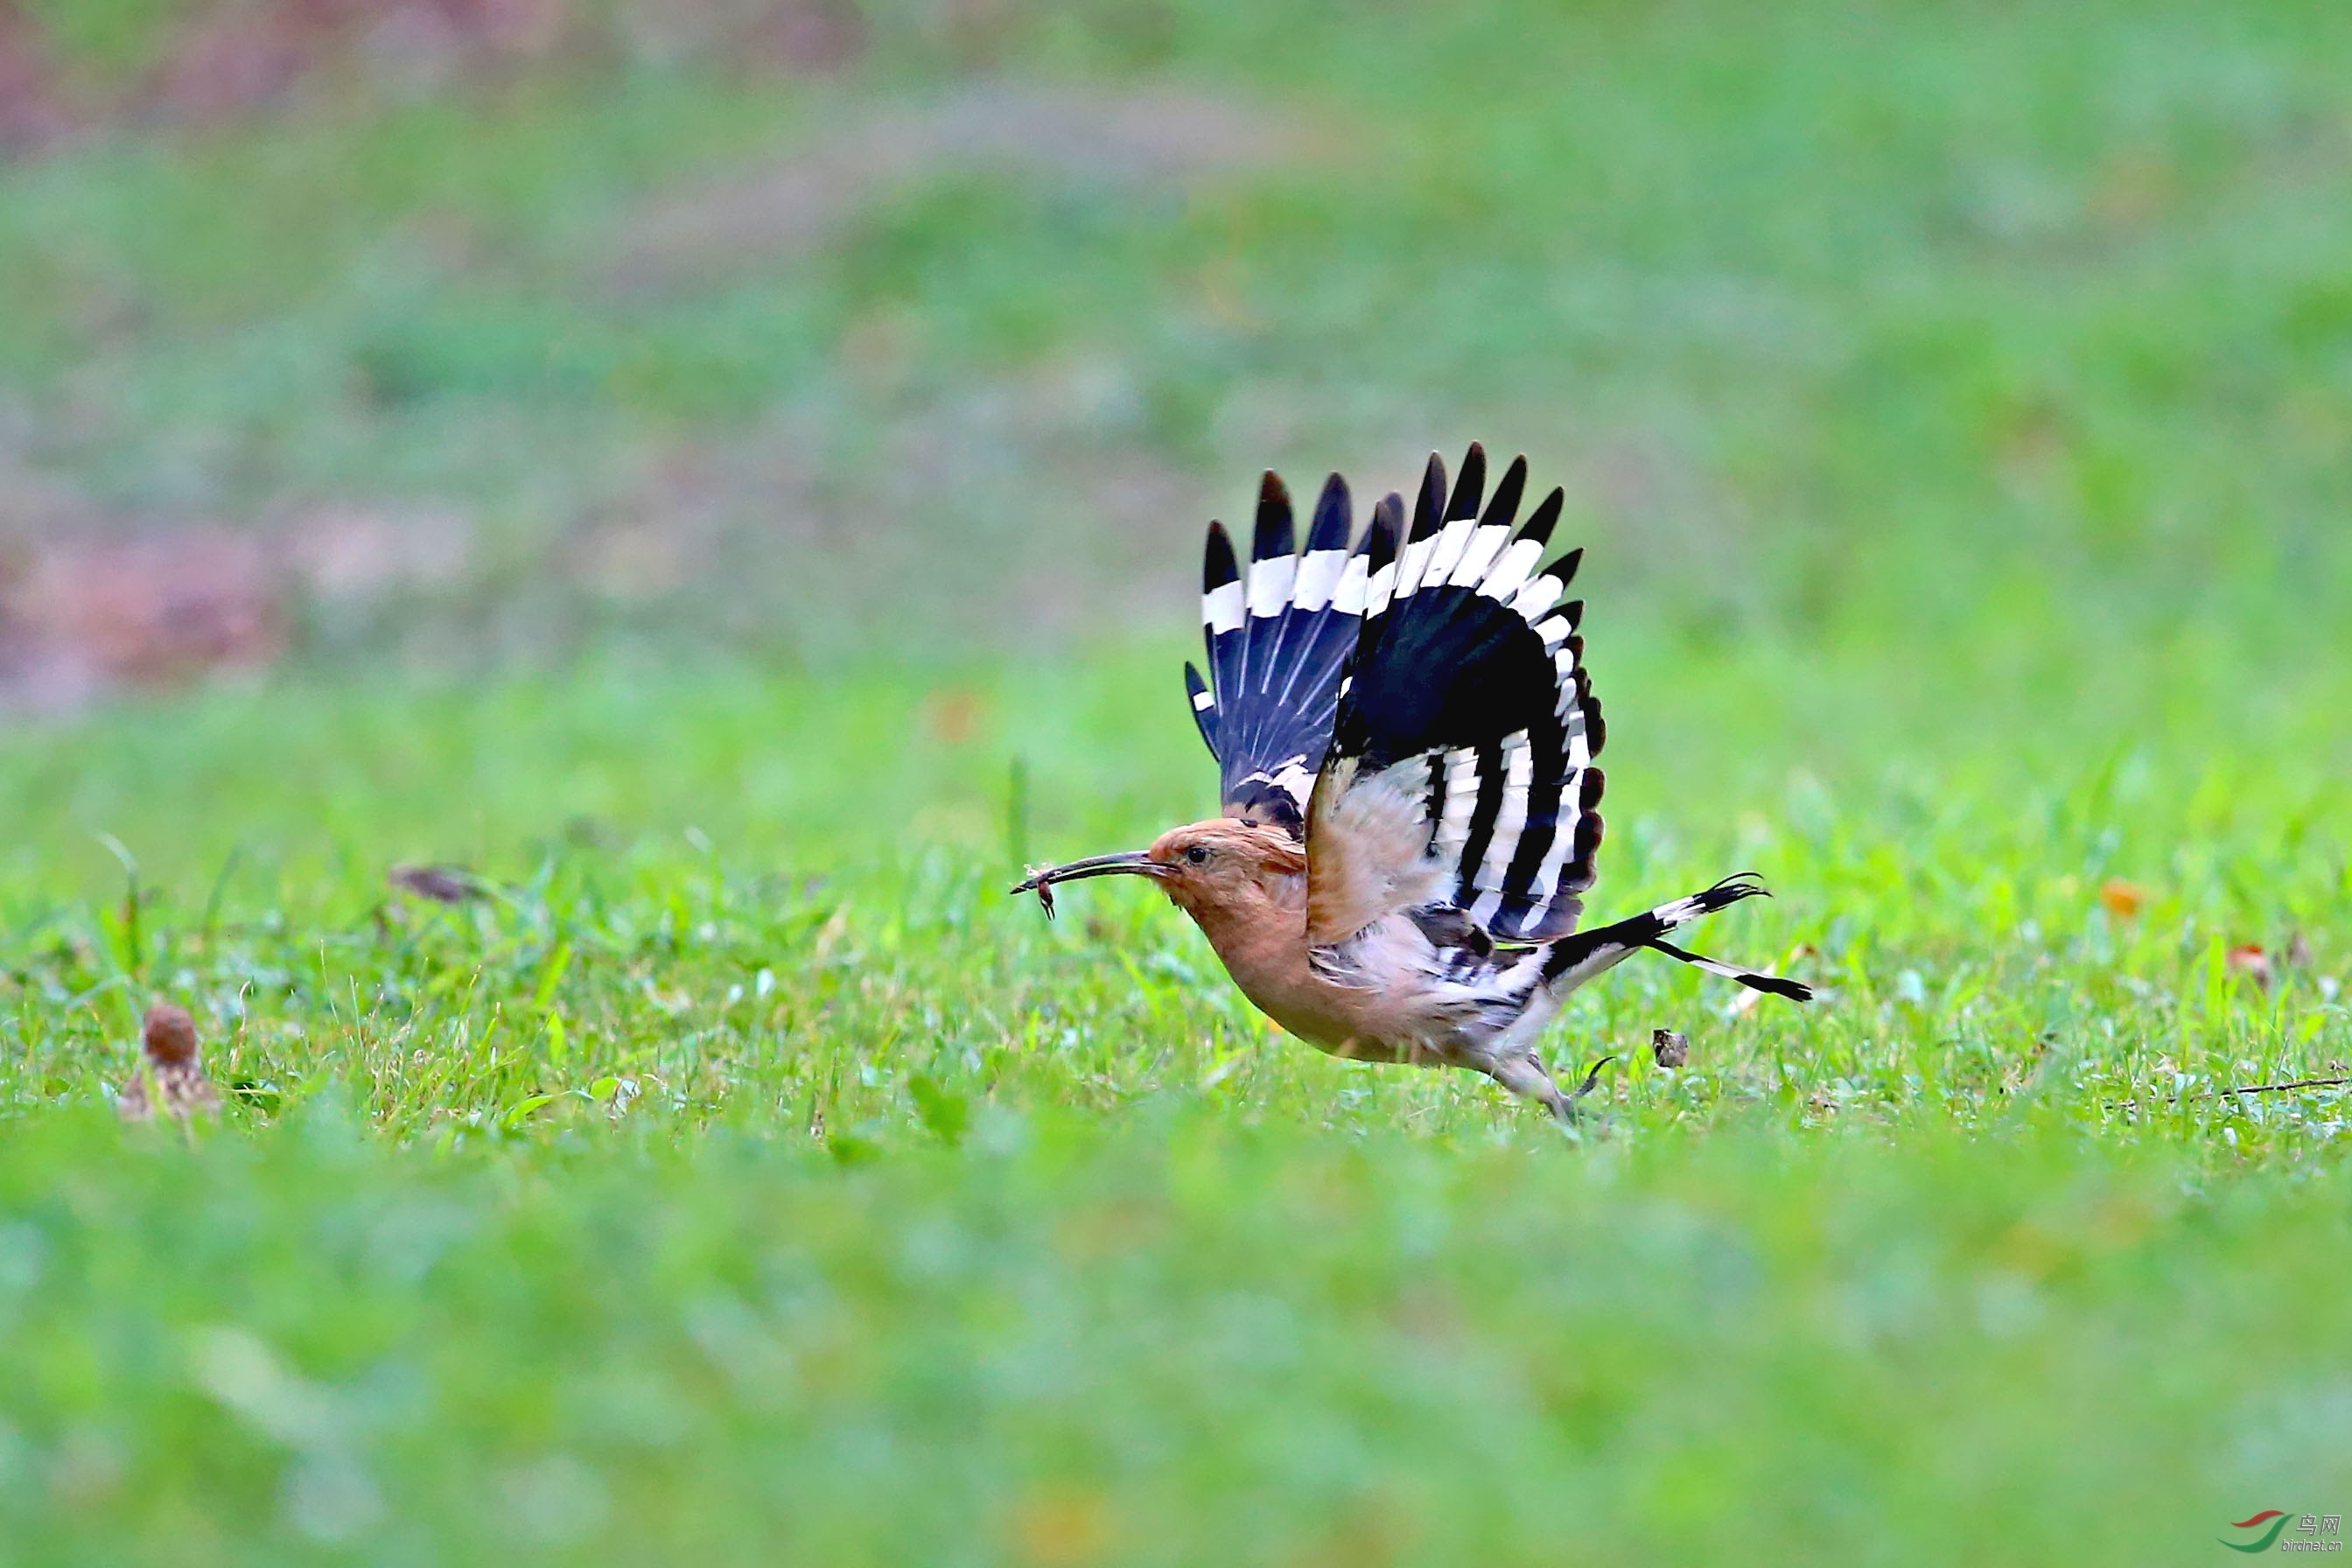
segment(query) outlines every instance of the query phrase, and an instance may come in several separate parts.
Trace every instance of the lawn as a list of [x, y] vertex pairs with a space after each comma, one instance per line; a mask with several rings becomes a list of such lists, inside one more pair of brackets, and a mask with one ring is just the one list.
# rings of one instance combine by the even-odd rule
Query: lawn
[[[1, 166], [0, 545], [207, 529], [299, 562], [332, 517], [436, 541], [436, 566], [299, 572], [271, 668], [0, 721], [0, 1563], [887, 1563], [2218, 1562], [2239, 1519], [2352, 1510], [2352, 1226], [2342, 1082], [2352, 1071], [2352, 26], [2307, 6], [1496, 10], [1198, 5], [966, 17], [877, 5], [866, 55], [817, 79], [672, 63], [289, 109], [200, 130], [131, 122]], [[1025, 861], [1128, 847], [1212, 807], [1213, 777], [1181, 698], [1199, 526], [1243, 510], [1262, 465], [1386, 489], [1474, 435], [1567, 485], [1610, 741], [1602, 919], [1754, 868], [1778, 894], [1715, 918], [1694, 942], [1819, 986], [1806, 1009], [1638, 959], [1573, 998], [1546, 1045], [1564, 1071], [1614, 1056], [1573, 1131], [1469, 1077], [1330, 1062], [1255, 1017], [1189, 924], [1139, 883], [1067, 889], [1056, 922], [1003, 891]], [[111, 1104], [155, 998], [193, 1012], [226, 1108], [198, 1126], [121, 1126]], [[439, 863], [478, 877], [481, 896], [446, 906], [394, 889], [393, 866]], [[1656, 1027], [1689, 1037], [1686, 1067], [1651, 1060]]]

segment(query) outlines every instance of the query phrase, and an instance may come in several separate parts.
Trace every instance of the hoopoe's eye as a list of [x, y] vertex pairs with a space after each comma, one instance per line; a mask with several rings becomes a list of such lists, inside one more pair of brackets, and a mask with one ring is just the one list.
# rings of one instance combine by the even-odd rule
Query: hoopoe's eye
[[1185, 849], [1183, 857], [1187, 863], [1196, 866], [1204, 865], [1210, 858], [1211, 852], [1207, 847], [1196, 845]]

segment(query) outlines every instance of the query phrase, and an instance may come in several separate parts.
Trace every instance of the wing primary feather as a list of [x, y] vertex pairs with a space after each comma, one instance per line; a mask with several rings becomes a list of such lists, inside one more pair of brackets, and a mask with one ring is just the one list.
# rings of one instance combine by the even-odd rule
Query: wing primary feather
[[1482, 524], [1510, 527], [1516, 519], [1527, 479], [1528, 467], [1526, 458], [1522, 454], [1513, 459], [1480, 516]]
[[1277, 474], [1268, 469], [1264, 475], [1255, 513], [1252, 554], [1254, 563], [1295, 554], [1292, 506], [1287, 490]]
[[1374, 572], [1394, 563], [1402, 534], [1403, 519], [1402, 500], [1397, 493], [1391, 492], [1375, 504], [1364, 548], [1369, 568]]
[[1189, 661], [1184, 665], [1188, 702], [1204, 743], [1213, 758], [1221, 758], [1217, 735], [1217, 713], [1213, 699], [1199, 669]]
[[1203, 592], [1211, 592], [1239, 578], [1238, 563], [1228, 534], [1221, 521], [1213, 521], [1209, 528], [1203, 570]]
[[1407, 538], [1408, 542], [1423, 539], [1437, 532], [1443, 522], [1447, 489], [1447, 476], [1442, 457], [1433, 451], [1428, 459], [1421, 489], [1417, 496], [1411, 531]]
[[1379, 627], [1394, 594], [1396, 574], [1403, 542], [1403, 517], [1402, 498], [1391, 492], [1375, 505], [1364, 548], [1368, 572], [1366, 605], [1358, 647], [1369, 648], [1377, 641]]
[[[1252, 559], [1247, 584], [1242, 690], [1264, 694], [1268, 689], [1296, 577], [1297, 564], [1291, 501], [1288, 491], [1277, 475], [1270, 469], [1263, 476], [1253, 531]], [[1267, 730], [1277, 721], [1264, 704], [1252, 703], [1239, 740], [1254, 754], [1262, 751]]]
[[1221, 521], [1213, 521], [1209, 527], [1204, 559], [1202, 587], [1204, 595], [1212, 595], [1223, 586], [1239, 581], [1238, 564], [1230, 539]]
[[1188, 689], [1197, 723], [1220, 764], [1223, 805], [1230, 815], [1303, 831], [1306, 792], [1327, 756], [1347, 660], [1354, 650], [1370, 588], [1365, 557], [1375, 540], [1354, 541], [1351, 502], [1342, 476], [1329, 475], [1308, 518], [1298, 514], [1279, 476], [1268, 470], [1262, 478], [1245, 558], [1236, 552], [1234, 533], [1213, 524], [1203, 567], [1203, 616], [1209, 656], [1202, 670], [1188, 670]]
[[1486, 478], [1486, 455], [1482, 444], [1473, 441], [1465, 454], [1452, 495], [1444, 515], [1446, 521], [1476, 518], [1479, 514]]
[[1564, 505], [1564, 489], [1556, 486], [1537, 507], [1517, 536], [1518, 540], [1546, 544], [1561, 515]]
[[1445, 510], [1446, 481], [1443, 461], [1433, 453], [1425, 470], [1422, 492], [1416, 506], [1412, 531], [1401, 547], [1399, 563], [1389, 602], [1402, 605], [1433, 578], [1431, 569], [1433, 558], [1445, 544], [1445, 524], [1451, 515]]
[[[1328, 755], [1318, 793], [1339, 822], [1373, 812], [1403, 864], [1444, 879], [1444, 899], [1500, 940], [1540, 943], [1573, 931], [1600, 839], [1599, 705], [1591, 699], [1579, 630], [1582, 603], [1561, 605], [1581, 552], [1542, 563], [1565, 507], [1565, 489], [1551, 488], [1518, 524], [1528, 500], [1527, 462], [1518, 457], [1489, 478], [1484, 447], [1473, 443], [1450, 487], [1442, 458], [1428, 463], [1409, 529], [1399, 500], [1378, 506], [1362, 548], [1367, 567], [1366, 613], [1351, 658], [1340, 668]], [[1320, 874], [1312, 826], [1308, 831], [1309, 908], [1331, 908], [1347, 876], [1327, 857]], [[1352, 865], [1354, 847], [1335, 853]]]
[[1346, 549], [1352, 530], [1351, 500], [1343, 478], [1335, 472], [1328, 477], [1318, 498], [1302, 560], [1300, 587], [1307, 590], [1307, 563], [1314, 563], [1316, 602], [1308, 604], [1302, 591], [1286, 616], [1274, 665], [1278, 685], [1277, 704], [1293, 714], [1292, 727], [1311, 714], [1306, 700], [1333, 683], [1357, 626], [1356, 615], [1338, 609], [1330, 601], [1338, 573], [1328, 571]]
[[1203, 617], [1208, 671], [1213, 692], [1230, 703], [1241, 689], [1246, 638], [1246, 614], [1238, 564], [1230, 537], [1221, 522], [1212, 521], [1208, 533], [1203, 569]]
[[1347, 484], [1340, 474], [1334, 472], [1328, 476], [1317, 503], [1307, 545], [1307, 552], [1348, 548], [1352, 531], [1351, 500]]

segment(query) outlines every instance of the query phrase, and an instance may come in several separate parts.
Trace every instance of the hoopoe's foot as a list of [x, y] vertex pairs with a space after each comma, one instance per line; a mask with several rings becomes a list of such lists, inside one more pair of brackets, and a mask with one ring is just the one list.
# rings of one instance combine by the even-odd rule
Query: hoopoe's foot
[[1601, 1069], [1615, 1059], [1612, 1054], [1594, 1061], [1573, 1091], [1562, 1091], [1539, 1059], [1530, 1053], [1527, 1057], [1505, 1059], [1482, 1068], [1497, 1082], [1523, 1097], [1538, 1101], [1559, 1121], [1571, 1124], [1579, 1120], [1578, 1103], [1595, 1089]]

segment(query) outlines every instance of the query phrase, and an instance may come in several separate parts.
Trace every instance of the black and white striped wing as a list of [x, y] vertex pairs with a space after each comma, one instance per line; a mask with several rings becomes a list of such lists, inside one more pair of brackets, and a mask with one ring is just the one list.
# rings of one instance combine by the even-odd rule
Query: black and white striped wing
[[1351, 549], [1352, 522], [1348, 488], [1337, 473], [1328, 479], [1316, 506], [1303, 550], [1296, 545], [1290, 497], [1277, 477], [1268, 471], [1262, 483], [1245, 574], [1221, 522], [1210, 526], [1204, 567], [1203, 616], [1209, 677], [1186, 665], [1188, 692], [1202, 737], [1221, 766], [1221, 799], [1225, 815], [1286, 827], [1303, 836], [1305, 805], [1329, 745], [1344, 666], [1358, 644], [1370, 571], [1360, 542]]
[[1601, 839], [1602, 721], [1582, 663], [1581, 602], [1561, 604], [1581, 552], [1542, 563], [1565, 497], [1557, 488], [1514, 530], [1526, 480], [1525, 458], [1516, 459], [1486, 500], [1485, 453], [1474, 444], [1449, 494], [1443, 462], [1432, 456], [1409, 532], [1401, 533], [1402, 503], [1392, 497], [1377, 510], [1369, 539], [1366, 608], [1313, 805], [1308, 835], [1310, 942], [1333, 942], [1392, 911], [1433, 903], [1453, 905], [1499, 942], [1547, 942], [1575, 930]]

